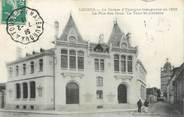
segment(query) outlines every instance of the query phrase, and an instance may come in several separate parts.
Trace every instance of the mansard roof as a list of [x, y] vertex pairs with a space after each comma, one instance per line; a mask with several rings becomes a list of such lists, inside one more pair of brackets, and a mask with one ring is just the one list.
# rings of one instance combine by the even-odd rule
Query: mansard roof
[[80, 33], [79, 32], [77, 27], [71, 14], [70, 15], [69, 19], [67, 23], [68, 24], [66, 24], [64, 29], [63, 32], [59, 38], [60, 40], [67, 41], [67, 37], [70, 32], [71, 28], [72, 29], [76, 32], [76, 34], [78, 41], [84, 42], [84, 41]]

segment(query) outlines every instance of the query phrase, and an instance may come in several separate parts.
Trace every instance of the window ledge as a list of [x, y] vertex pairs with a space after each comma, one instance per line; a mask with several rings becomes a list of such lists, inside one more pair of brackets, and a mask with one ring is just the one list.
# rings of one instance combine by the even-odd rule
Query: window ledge
[[114, 71], [114, 73], [121, 73], [118, 71]]
[[28, 100], [32, 101], [35, 101], [35, 98], [31, 98]]
[[78, 69], [78, 71], [82, 71], [83, 73], [84, 69]]
[[22, 98], [22, 101], [27, 101], [29, 99], [27, 98]]
[[65, 68], [61, 67], [62, 70], [68, 70], [68, 68]]
[[71, 68], [67, 70], [73, 71], [77, 71], [77, 69], [75, 68]]

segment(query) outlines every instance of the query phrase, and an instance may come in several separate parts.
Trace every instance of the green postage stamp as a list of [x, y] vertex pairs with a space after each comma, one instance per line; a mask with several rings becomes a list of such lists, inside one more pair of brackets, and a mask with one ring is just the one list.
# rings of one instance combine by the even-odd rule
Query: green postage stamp
[[[14, 10], [19, 8], [26, 7], [26, 0], [2, 0], [2, 15], [1, 22], [4, 24], [6, 24], [6, 22], [9, 16], [12, 12]], [[23, 15], [18, 17], [21, 17], [21, 18], [19, 18], [17, 17], [14, 23], [18, 24], [23, 23], [21, 20], [22, 17], [25, 17], [26, 17], [26, 13], [20, 15]]]

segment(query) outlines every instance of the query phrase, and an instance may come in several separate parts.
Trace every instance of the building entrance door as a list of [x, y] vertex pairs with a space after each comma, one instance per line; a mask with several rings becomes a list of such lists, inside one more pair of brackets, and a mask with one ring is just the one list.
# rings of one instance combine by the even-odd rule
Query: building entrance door
[[67, 84], [66, 89], [66, 104], [79, 104], [79, 88], [78, 84], [74, 83], [75, 82], [71, 82]]
[[126, 85], [122, 84], [121, 83], [118, 87], [118, 103], [127, 103], [127, 89]]

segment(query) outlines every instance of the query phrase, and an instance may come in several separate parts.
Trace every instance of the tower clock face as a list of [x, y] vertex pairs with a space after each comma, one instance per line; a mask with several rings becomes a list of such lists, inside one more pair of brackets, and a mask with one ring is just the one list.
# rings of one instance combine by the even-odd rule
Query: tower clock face
[[76, 37], [74, 36], [70, 36], [69, 39], [69, 41], [75, 42], [76, 41]]

